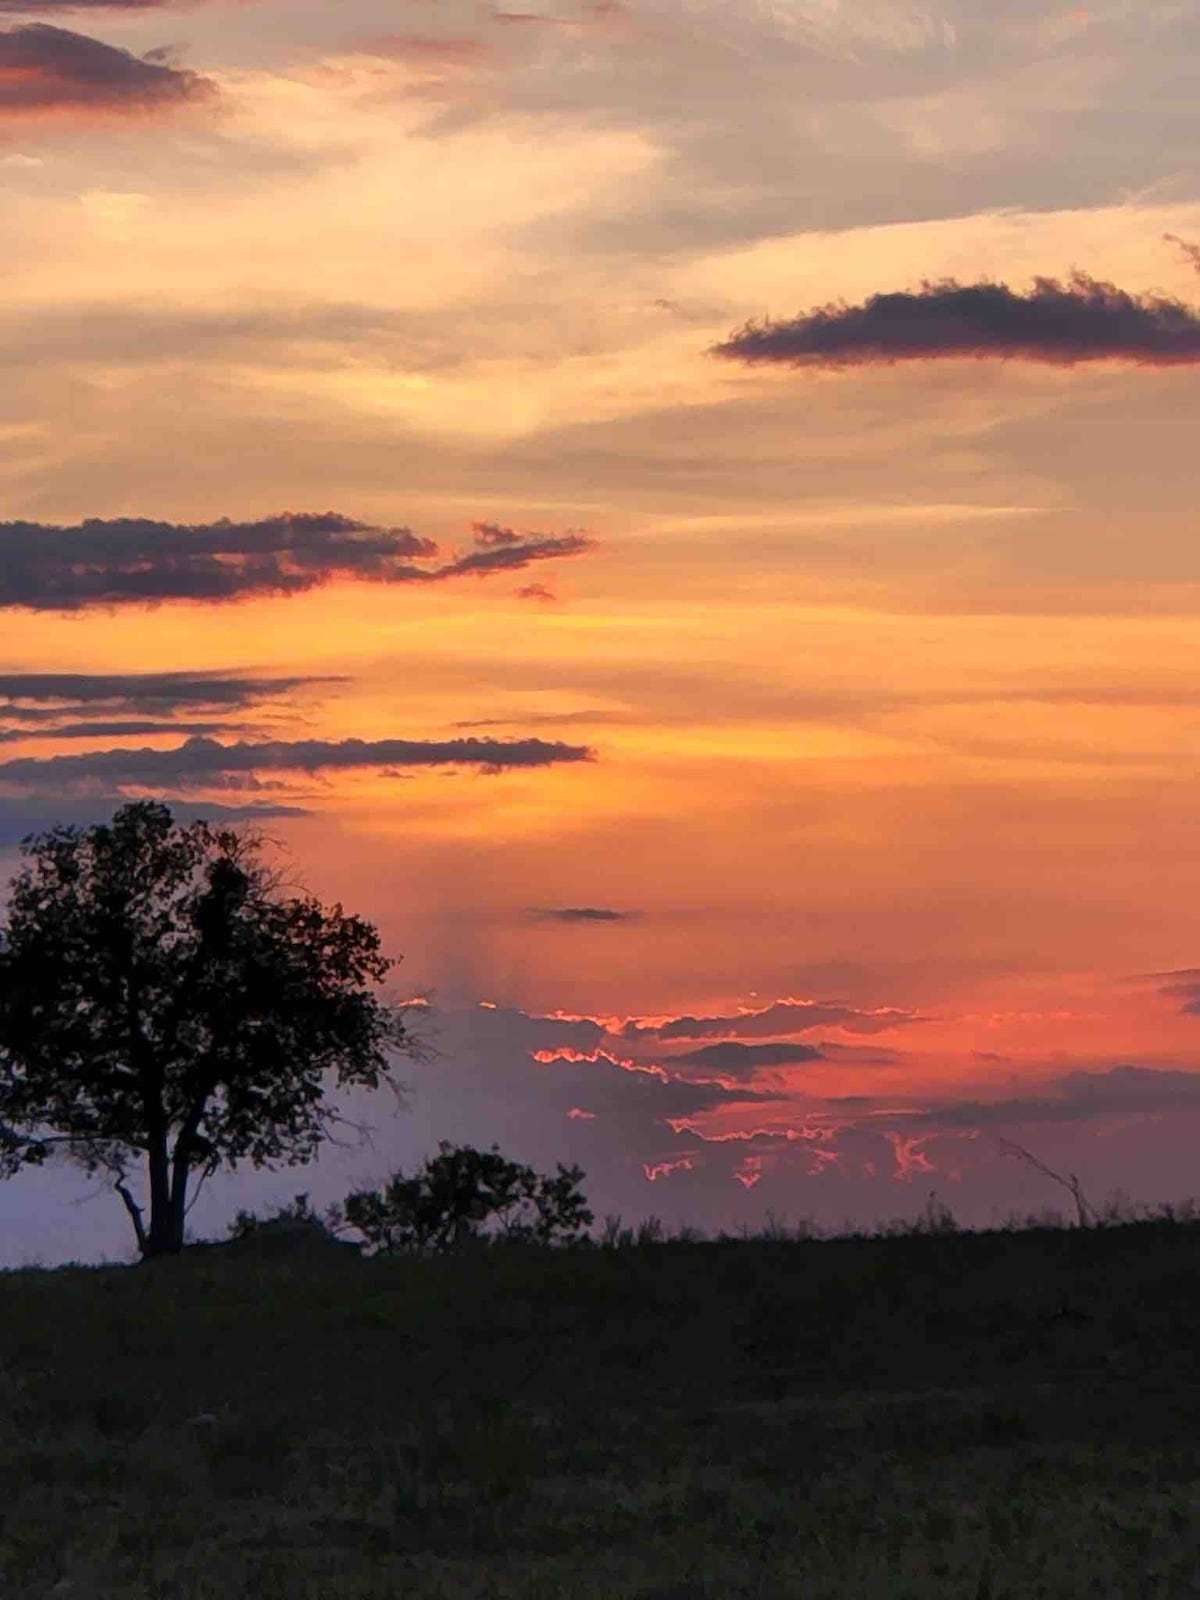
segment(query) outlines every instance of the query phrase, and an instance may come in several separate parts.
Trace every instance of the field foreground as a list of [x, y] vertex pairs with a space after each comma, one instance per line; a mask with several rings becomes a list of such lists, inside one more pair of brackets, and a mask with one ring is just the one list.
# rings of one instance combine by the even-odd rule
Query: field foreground
[[1141, 1223], [1101, 1229], [784, 1242], [728, 1241], [550, 1252], [496, 1250], [434, 1260], [238, 1261], [199, 1256], [139, 1266], [0, 1272], [0, 1595], [88, 1600], [393, 1600], [406, 1596], [501, 1600], [768, 1600], [1013, 1600], [1200, 1596], [1200, 1226]]

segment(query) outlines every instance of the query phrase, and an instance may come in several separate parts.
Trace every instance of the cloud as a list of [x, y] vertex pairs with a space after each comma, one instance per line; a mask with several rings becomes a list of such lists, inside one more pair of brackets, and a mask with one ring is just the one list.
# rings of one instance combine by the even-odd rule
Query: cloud
[[818, 1028], [832, 1027], [855, 1033], [869, 1034], [925, 1020], [913, 1012], [896, 1008], [863, 1009], [804, 1000], [782, 999], [763, 1009], [742, 1011], [732, 1015], [684, 1016], [648, 1023], [636, 1018], [628, 1020], [620, 1035], [627, 1039], [650, 1037], [660, 1040], [713, 1037], [775, 1037], [799, 1034]]
[[636, 919], [638, 913], [598, 907], [567, 907], [563, 908], [529, 908], [528, 915], [538, 920], [570, 924], [608, 924], [625, 922]]
[[389, 583], [442, 581], [468, 574], [518, 570], [538, 561], [574, 555], [592, 547], [591, 537], [574, 531], [563, 536], [523, 535], [502, 544], [486, 544], [433, 566], [420, 566], [438, 556], [438, 545], [405, 527], [383, 528], [330, 512], [279, 515], [255, 521], [187, 525], [143, 519], [90, 519], [72, 527], [19, 521], [0, 523], [0, 607], [63, 611], [170, 600], [227, 601], [251, 596], [300, 594], [341, 578]]
[[[59, 792], [20, 797], [0, 796], [0, 849], [10, 849], [30, 835], [61, 825], [87, 827], [108, 822], [115, 811], [127, 802], [128, 796], [115, 791], [82, 796], [65, 796]], [[306, 808], [285, 804], [266, 803], [242, 805], [205, 802], [201, 805], [172, 802], [172, 812], [176, 821], [185, 824], [195, 820], [227, 823], [309, 816]]]
[[804, 1063], [824, 1059], [824, 1052], [820, 1047], [801, 1044], [773, 1044], [749, 1045], [734, 1041], [725, 1041], [669, 1057], [671, 1067], [687, 1066], [705, 1068], [724, 1074], [749, 1076], [759, 1069]]
[[905, 1120], [949, 1128], [976, 1128], [1018, 1126], [1023, 1124], [1081, 1122], [1114, 1115], [1157, 1114], [1174, 1111], [1200, 1110], [1200, 1071], [1140, 1067], [1123, 1064], [1102, 1071], [1078, 1069], [1050, 1081], [1047, 1096], [1020, 1097], [992, 1102], [966, 1101], [932, 1106]]
[[494, 547], [507, 546], [520, 543], [522, 536], [510, 527], [484, 521], [476, 521], [471, 524], [472, 531], [478, 543], [486, 547]]
[[148, 720], [98, 720], [93, 722], [57, 723], [47, 727], [33, 728], [26, 724], [13, 727], [0, 727], [0, 743], [14, 743], [38, 736], [63, 740], [187, 734], [199, 738], [229, 731], [232, 725], [225, 722], [156, 722]]
[[555, 594], [544, 585], [539, 583], [534, 583], [522, 587], [517, 590], [517, 597], [526, 600], [534, 600], [544, 602], [554, 602], [556, 598]]
[[425, 69], [470, 68], [486, 64], [492, 59], [493, 51], [481, 41], [467, 36], [404, 34], [376, 35], [348, 45], [346, 54], [367, 55]]
[[[0, 15], [16, 14], [26, 16], [32, 16], [47, 13], [60, 14], [66, 12], [91, 11], [124, 11], [129, 12], [171, 9], [178, 9], [180, 0], [0, 0]], [[203, 3], [203, 0], [192, 0], [192, 3]]]
[[460, 1014], [459, 1029], [468, 1040], [485, 1049], [496, 1043], [502, 1043], [530, 1056], [537, 1050], [567, 1048], [581, 1052], [594, 1051], [605, 1037], [604, 1025], [594, 1018], [561, 1014], [543, 1014], [491, 1003], [480, 1003], [475, 1009]]
[[218, 708], [236, 710], [293, 693], [296, 689], [348, 682], [344, 677], [317, 676], [263, 677], [239, 673], [176, 671], [138, 674], [0, 673], [0, 718], [55, 717], [82, 707], [161, 714], [182, 710]]
[[1162, 236], [1165, 241], [1176, 245], [1195, 270], [1200, 274], [1200, 245], [1186, 241], [1171, 233], [1166, 233]]
[[1152, 975], [1158, 977], [1172, 980], [1159, 988], [1158, 992], [1165, 997], [1182, 1000], [1184, 1003], [1179, 1007], [1181, 1013], [1187, 1015], [1200, 1015], [1200, 969], [1181, 969], [1175, 972]]
[[535, 739], [504, 741], [471, 738], [442, 741], [377, 740], [307, 741], [222, 744], [209, 738], [194, 738], [173, 749], [118, 749], [79, 755], [19, 758], [0, 764], [0, 782], [73, 785], [99, 779], [110, 784], [197, 785], [239, 774], [251, 774], [264, 770], [312, 772], [331, 769], [471, 765], [491, 770], [590, 760], [590, 749]]
[[285, 697], [299, 688], [317, 684], [346, 682], [341, 678], [296, 677], [264, 678], [238, 674], [182, 673], [148, 674], [0, 674], [0, 743], [9, 744], [32, 738], [74, 739], [147, 737], [161, 735], [198, 737], [227, 733], [240, 726], [224, 717], [214, 719], [211, 712], [238, 713], [253, 705]]
[[664, 1125], [722, 1106], [737, 1106], [770, 1100], [772, 1096], [739, 1085], [731, 1086], [715, 1079], [692, 1079], [658, 1064], [643, 1064], [600, 1050], [584, 1052], [562, 1047], [533, 1052], [533, 1059], [547, 1072], [546, 1082], [554, 1084], [559, 1098], [611, 1116], [650, 1113], [650, 1126]]
[[520, 570], [534, 561], [579, 554], [593, 547], [595, 541], [588, 535], [577, 531], [560, 536], [531, 536], [519, 543], [484, 546], [424, 576], [431, 580], [449, 578], [471, 573], [484, 574], [494, 571]]
[[592, 1113], [610, 1127], [617, 1121], [631, 1133], [653, 1131], [657, 1139], [668, 1119], [695, 1115], [718, 1106], [757, 1102], [768, 1098], [742, 1086], [730, 1087], [715, 1081], [698, 1082], [673, 1073], [666, 1066], [629, 1061], [599, 1047], [605, 1031], [593, 1018], [528, 1013], [519, 1009], [487, 1003], [448, 1016], [454, 1048], [449, 1043], [437, 1069], [438, 1082], [456, 1097], [485, 1088], [511, 1105], [526, 1101], [543, 1116], [549, 1108], [566, 1118], [572, 1108]]
[[21, 708], [28, 700], [56, 706], [101, 706], [160, 712], [216, 706], [237, 710], [313, 685], [350, 682], [348, 677], [294, 677], [264, 678], [230, 672], [0, 672], [0, 716], [21, 715]]
[[1031, 291], [1022, 295], [999, 283], [960, 284], [952, 279], [924, 283], [920, 291], [876, 294], [861, 305], [830, 304], [788, 321], [748, 323], [712, 349], [715, 355], [744, 362], [831, 368], [945, 358], [1016, 358], [1062, 366], [1099, 359], [1163, 366], [1200, 363], [1200, 316], [1181, 301], [1154, 295], [1134, 295], [1077, 272], [1064, 284], [1049, 278], [1037, 278]]
[[[153, 56], [143, 57], [69, 30], [37, 22], [0, 30], [0, 119], [43, 115], [116, 114], [170, 109], [214, 95], [215, 84], [194, 72], [173, 66]], [[6, 3], [4, 12], [17, 9]]]

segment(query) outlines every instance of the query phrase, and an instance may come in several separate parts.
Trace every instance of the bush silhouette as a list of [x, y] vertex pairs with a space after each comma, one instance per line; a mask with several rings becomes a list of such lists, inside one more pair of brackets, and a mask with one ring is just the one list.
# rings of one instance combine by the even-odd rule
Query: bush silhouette
[[186, 1243], [185, 1252], [190, 1255], [218, 1253], [223, 1256], [264, 1258], [350, 1255], [361, 1256], [363, 1246], [358, 1241], [339, 1239], [324, 1220], [310, 1210], [307, 1194], [298, 1194], [290, 1207], [281, 1208], [265, 1219], [243, 1208], [229, 1226], [225, 1240], [205, 1240]]
[[409, 1177], [397, 1171], [381, 1193], [360, 1190], [348, 1196], [338, 1218], [362, 1233], [375, 1253], [445, 1252], [481, 1238], [548, 1245], [576, 1242], [594, 1219], [578, 1186], [585, 1175], [581, 1168], [558, 1165], [554, 1176], [538, 1175], [532, 1168], [506, 1160], [494, 1144], [488, 1152], [441, 1141], [438, 1154], [428, 1160], [421, 1172]]

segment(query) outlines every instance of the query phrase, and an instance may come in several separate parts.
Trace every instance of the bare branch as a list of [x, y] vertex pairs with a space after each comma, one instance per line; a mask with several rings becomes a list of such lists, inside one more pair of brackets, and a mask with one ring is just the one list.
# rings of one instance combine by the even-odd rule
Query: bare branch
[[1077, 1176], [1073, 1173], [1065, 1177], [1049, 1167], [1024, 1147], [1014, 1142], [998, 1136], [998, 1141], [1007, 1152], [1024, 1160], [1042, 1174], [1067, 1189], [1073, 1196], [1077, 1209], [1079, 1227], [1084, 1228], [1094, 1224], [1096, 1220], [1096, 1214], [1084, 1196]]
[[122, 1181], [118, 1181], [113, 1187], [120, 1196], [133, 1221], [139, 1251], [144, 1257], [148, 1247], [148, 1240], [143, 1224], [141, 1208], [137, 1206], [126, 1184]]

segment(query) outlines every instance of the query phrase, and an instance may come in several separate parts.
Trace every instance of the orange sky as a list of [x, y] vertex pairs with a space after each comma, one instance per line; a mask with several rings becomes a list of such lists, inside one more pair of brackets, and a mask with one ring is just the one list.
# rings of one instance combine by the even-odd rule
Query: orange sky
[[[938, 4], [546, 0], [516, 23], [499, 7], [416, 0], [0, 7], [0, 191], [7, 221], [0, 334], [0, 702], [0, 865], [11, 871], [18, 837], [55, 819], [93, 821], [131, 794], [256, 811], [313, 890], [376, 919], [438, 1016], [439, 1064], [415, 1071], [412, 1112], [380, 1124], [377, 1175], [448, 1138], [499, 1139], [523, 1159], [582, 1161], [604, 1205], [733, 1227], [776, 1213], [869, 1219], [919, 1205], [931, 1185], [975, 1220], [1058, 1201], [1054, 1188], [996, 1153], [1002, 1135], [1147, 1202], [1181, 1194], [1197, 1129], [1200, 961], [1200, 576], [1193, 528], [1200, 177], [1190, 83], [1200, 28], [1175, 5]], [[363, 554], [272, 556], [296, 593], [258, 579], [248, 539], [285, 510], [411, 532], [439, 549], [370, 575]], [[783, 998], [842, 1008], [845, 1018], [795, 1036], [817, 1055], [702, 1082], [680, 1056], [711, 1042], [782, 1043], [737, 1022]], [[318, 741], [336, 753], [310, 771], [263, 756], [190, 777], [170, 754], [149, 781], [103, 752], [179, 749], [195, 726], [225, 745]], [[505, 770], [380, 758], [348, 766], [345, 741], [457, 741], [470, 736], [521, 746]], [[825, 306], [840, 358], [720, 359], [712, 347], [765, 317], [802, 342]], [[248, 1196], [340, 1198], [337, 1166], [213, 1183], [210, 1232]], [[147, 699], [144, 674], [306, 680], [212, 704]], [[1037, 278], [1117, 287], [1081, 332], [1035, 305]], [[187, 550], [211, 535], [235, 597], [188, 599]], [[1034, 322], [966, 326], [950, 290], [986, 281], [1012, 292], [994, 313]], [[621, 1039], [628, 1019], [734, 1018], [727, 1032]], [[111, 523], [155, 518], [162, 550], [122, 561]], [[128, 679], [121, 693], [48, 696], [45, 674]], [[928, 313], [919, 350], [879, 355], [902, 317]], [[589, 760], [530, 757], [530, 741], [588, 748]], [[61, 1218], [36, 1244], [53, 1256], [71, 1231]], [[853, 1022], [884, 1007], [900, 1019], [865, 1034]]]

